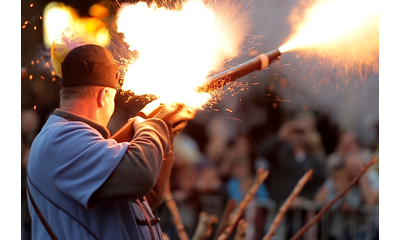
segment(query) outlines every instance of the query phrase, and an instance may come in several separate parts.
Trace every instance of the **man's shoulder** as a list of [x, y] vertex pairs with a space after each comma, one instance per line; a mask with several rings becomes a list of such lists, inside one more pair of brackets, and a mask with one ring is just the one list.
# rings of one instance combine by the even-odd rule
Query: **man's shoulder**
[[39, 133], [36, 137], [32, 146], [39, 147], [47, 146], [46, 147], [60, 146], [64, 145], [67, 146], [72, 144], [76, 146], [85, 139], [89, 138], [98, 139], [102, 139], [102, 138], [99, 132], [92, 128], [87, 124], [82, 122], [76, 121], [69, 121], [61, 117], [55, 115], [51, 115], [46, 122]]
[[83, 131], [96, 132], [92, 127], [86, 123], [79, 121], [70, 121], [64, 118], [55, 115], [51, 115], [47, 121], [43, 128], [43, 130], [51, 132], [54, 134], [63, 134], [67, 132], [83, 130]]

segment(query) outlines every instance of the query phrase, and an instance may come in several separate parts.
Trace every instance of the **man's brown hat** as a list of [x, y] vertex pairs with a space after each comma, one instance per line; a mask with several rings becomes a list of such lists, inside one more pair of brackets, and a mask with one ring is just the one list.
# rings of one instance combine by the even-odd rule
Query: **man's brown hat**
[[118, 78], [119, 76], [118, 67], [110, 51], [103, 47], [96, 45], [88, 44], [90, 45], [83, 45], [75, 48], [68, 53], [61, 65], [62, 75], [62, 87], [85, 86], [89, 85], [110, 87], [117, 89], [118, 85]]

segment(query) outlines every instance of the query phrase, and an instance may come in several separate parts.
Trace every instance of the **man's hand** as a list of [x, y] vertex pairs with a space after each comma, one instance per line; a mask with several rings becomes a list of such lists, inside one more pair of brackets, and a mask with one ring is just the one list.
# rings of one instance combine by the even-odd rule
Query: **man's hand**
[[189, 107], [182, 103], [161, 103], [153, 102], [153, 104], [147, 106], [139, 112], [138, 116], [145, 118], [158, 118], [164, 120], [170, 128], [171, 132], [171, 137], [175, 137], [187, 124], [187, 121], [194, 119], [196, 113], [195, 109]]

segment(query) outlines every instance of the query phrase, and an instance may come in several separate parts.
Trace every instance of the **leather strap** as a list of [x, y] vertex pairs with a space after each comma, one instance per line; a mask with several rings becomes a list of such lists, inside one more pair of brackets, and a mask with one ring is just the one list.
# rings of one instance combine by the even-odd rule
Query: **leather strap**
[[35, 201], [34, 201], [29, 189], [29, 187], [27, 184], [27, 190], [32, 206], [34, 207], [35, 211], [39, 217], [45, 228], [49, 234], [52, 240], [58, 240], [56, 236], [44, 218], [36, 204]]
[[136, 201], [138, 206], [139, 206], [145, 217], [147, 224], [145, 225], [148, 225], [150, 233], [151, 234], [152, 240], [155, 240], [155, 236], [153, 230], [152, 225], [147, 215], [146, 210], [145, 210], [142, 202], [138, 199]]

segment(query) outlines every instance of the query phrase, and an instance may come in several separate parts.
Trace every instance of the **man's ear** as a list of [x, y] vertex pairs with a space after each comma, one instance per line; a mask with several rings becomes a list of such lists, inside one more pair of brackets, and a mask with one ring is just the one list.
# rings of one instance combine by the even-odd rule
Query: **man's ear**
[[99, 89], [97, 96], [97, 102], [98, 106], [102, 108], [103, 107], [105, 106], [105, 101], [107, 90], [107, 88], [105, 87], [103, 87]]

